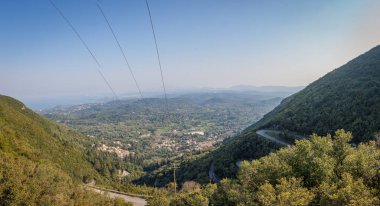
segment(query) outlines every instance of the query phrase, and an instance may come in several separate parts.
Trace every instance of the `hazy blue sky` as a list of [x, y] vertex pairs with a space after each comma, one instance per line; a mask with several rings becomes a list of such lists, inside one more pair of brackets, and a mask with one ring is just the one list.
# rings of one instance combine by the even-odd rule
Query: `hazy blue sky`
[[[291, 86], [306, 85], [346, 62], [380, 43], [380, 0], [318, 0], [314, 1], [298, 0], [281, 1], [229, 0], [150, 0], [151, 10], [155, 24], [165, 77], [169, 90], [196, 87], [226, 87], [243, 84], [256, 85], [286, 85]], [[78, 39], [47, 0], [0, 0], [0, 93], [22, 98], [109, 93], [109, 90], [96, 71], [96, 65]], [[143, 91], [161, 90], [160, 78], [146, 6], [144, 0], [102, 0], [101, 4], [116, 32]], [[56, 4], [60, 7], [81, 34], [102, 64], [104, 73], [117, 93], [136, 92], [136, 88], [110, 33], [93, 0], [55, 0]]]

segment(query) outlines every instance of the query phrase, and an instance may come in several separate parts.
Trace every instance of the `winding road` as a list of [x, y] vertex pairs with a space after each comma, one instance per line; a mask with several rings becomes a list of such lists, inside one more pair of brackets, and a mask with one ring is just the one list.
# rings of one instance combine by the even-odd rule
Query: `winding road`
[[[269, 131], [274, 131], [272, 130], [267, 130], [264, 129], [256, 131], [256, 134], [261, 137], [269, 140], [278, 144], [282, 146], [286, 146], [290, 145], [290, 144], [286, 142], [275, 137], [271, 136], [266, 133]], [[217, 183], [217, 185], [220, 181], [215, 172], [215, 161], [212, 161], [211, 165], [210, 163], [209, 173], [209, 177], [211, 181]], [[239, 168], [241, 161], [236, 162], [236, 163]]]
[[279, 138], [273, 137], [267, 134], [267, 133], [269, 130], [262, 129], [264, 130], [260, 130], [256, 131], [256, 134], [261, 137], [267, 139], [283, 146], [287, 146], [290, 144], [286, 142], [278, 139]]
[[112, 198], [120, 198], [126, 201], [131, 203], [135, 206], [145, 206], [147, 205], [147, 201], [141, 197], [137, 197], [129, 195], [125, 193], [111, 190], [101, 188], [92, 186], [86, 186], [86, 187], [95, 192], [105, 195], [107, 195]]
[[211, 165], [210, 166], [209, 173], [209, 177], [211, 181], [218, 184], [220, 181], [215, 172], [215, 161], [212, 161]]

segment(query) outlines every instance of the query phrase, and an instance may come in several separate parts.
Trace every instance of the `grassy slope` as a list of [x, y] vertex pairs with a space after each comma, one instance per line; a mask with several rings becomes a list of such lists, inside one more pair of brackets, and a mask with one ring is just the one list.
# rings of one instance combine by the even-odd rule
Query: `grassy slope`
[[21, 102], [6, 96], [0, 96], [0, 150], [3, 152], [15, 157], [24, 157], [32, 162], [45, 163], [61, 169], [78, 182], [81, 181], [83, 176], [88, 175], [93, 177], [102, 182], [102, 177], [93, 169], [90, 163], [85, 160], [83, 144], [85, 144], [85, 140], [83, 136], [65, 127], [58, 125], [43, 118], [24, 106]]

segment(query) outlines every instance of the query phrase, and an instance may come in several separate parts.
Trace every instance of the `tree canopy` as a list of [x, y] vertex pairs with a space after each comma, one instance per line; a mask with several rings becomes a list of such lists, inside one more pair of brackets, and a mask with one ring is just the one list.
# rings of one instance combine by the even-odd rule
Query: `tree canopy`
[[294, 146], [288, 146], [261, 158], [251, 161], [243, 161], [241, 165], [236, 179], [223, 179], [219, 185], [211, 184], [204, 186], [201, 191], [181, 192], [176, 196], [165, 197], [167, 205], [237, 205], [241, 206], [262, 205], [277, 205], [281, 206], [290, 205], [296, 206], [309, 205], [379, 205], [380, 184], [380, 150], [375, 142], [371, 141], [354, 146], [350, 144], [352, 133], [341, 130], [337, 130], [334, 135], [319, 136], [314, 134], [309, 139], [297, 140]]

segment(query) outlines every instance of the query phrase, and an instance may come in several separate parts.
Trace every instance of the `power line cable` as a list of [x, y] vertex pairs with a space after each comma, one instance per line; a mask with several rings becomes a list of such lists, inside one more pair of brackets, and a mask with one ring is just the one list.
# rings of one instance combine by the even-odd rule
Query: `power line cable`
[[90, 54], [93, 60], [94, 60], [98, 67], [97, 70], [100, 75], [104, 81], [115, 97], [117, 100], [118, 98], [118, 97], [116, 93], [112, 87], [109, 82], [104, 75], [101, 69], [102, 69], [102, 67], [92, 51], [79, 33], [70, 21], [64, 14], [61, 9], [58, 8], [55, 3], [51, 0], [49, 0], [50, 4], [52, 5], [65, 21], [73, 31], [80, 40], [86, 49]]
[[164, 77], [161, 62], [160, 55], [158, 47], [156, 35], [153, 22], [151, 13], [149, 5], [148, 0], [145, 0], [149, 16], [150, 22], [151, 27], [154, 39], [154, 40], [156, 51], [159, 67], [161, 76], [161, 80], [163, 88], [165, 100], [166, 106], [166, 108], [167, 114], [169, 110], [168, 105], [168, 101], [166, 87], [164, 79]]
[[[150, 22], [151, 27], [154, 39], [154, 40], [156, 51], [159, 67], [161, 76], [161, 80], [164, 93], [165, 100], [166, 106], [166, 112], [167, 118], [169, 115], [169, 111], [167, 94], [166, 89], [163, 72], [161, 62], [160, 55], [158, 47], [156, 35], [153, 22], [151, 13], [149, 5], [148, 0], [145, 0], [147, 9], [148, 11]], [[176, 167], [174, 162], [173, 167], [173, 178], [175, 190], [175, 196], [177, 192], [176, 175]]]
[[141, 98], [143, 98], [142, 92], [136, 79], [132, 69], [127, 58], [125, 53], [114, 31], [109, 21], [102, 8], [100, 4], [100, 1], [98, 0], [97, 2], [97, 6], [101, 13], [108, 26], [109, 30], [110, 30], [121, 53], [127, 66], [137, 88]]

